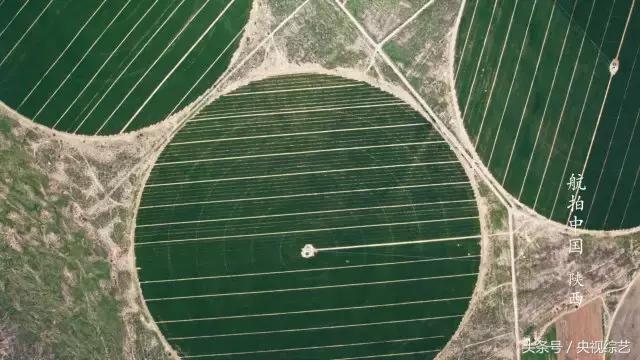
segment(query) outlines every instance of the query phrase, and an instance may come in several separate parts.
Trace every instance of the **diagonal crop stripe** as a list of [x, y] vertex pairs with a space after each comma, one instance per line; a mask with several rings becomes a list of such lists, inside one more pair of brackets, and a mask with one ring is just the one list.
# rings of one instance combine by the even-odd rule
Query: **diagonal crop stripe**
[[[635, 120], [640, 107], [640, 91], [632, 85], [640, 73], [636, 58], [640, 47], [640, 1], [535, 1], [507, 0], [496, 2], [500, 11], [483, 11], [480, 1], [470, 0], [462, 13], [456, 47], [455, 86], [464, 125], [483, 163], [506, 190], [526, 206], [546, 217], [565, 225], [575, 215], [584, 219], [583, 227], [595, 230], [613, 230], [631, 228], [640, 225], [640, 212], [628, 213], [627, 203], [637, 202], [635, 172], [640, 165], [640, 159], [631, 160], [626, 154], [640, 151], [636, 139], [640, 123]], [[566, 203], [583, 191], [585, 212], [576, 215]], [[571, 191], [566, 185], [571, 176], [581, 176], [588, 190]]]
[[[253, 0], [135, 0], [85, 1], [81, 0], [47, 1], [28, 0], [2, 7], [7, 21], [0, 26], [0, 48], [5, 49], [0, 56], [0, 78], [4, 79], [0, 91], [0, 100], [34, 121], [57, 130], [87, 135], [110, 135], [136, 130], [161, 121], [191, 104], [216, 83], [227, 69], [242, 38], [253, 4]], [[49, 41], [52, 34], [56, 36], [56, 42]], [[46, 43], [46, 52], [41, 46]]]
[[[273, 77], [251, 83], [218, 98], [192, 117], [164, 149], [146, 182], [137, 216], [135, 252], [140, 282], [146, 304], [169, 343], [181, 349], [184, 358], [266, 358], [293, 357], [322, 359], [421, 356], [432, 359], [454, 334], [468, 306], [479, 272], [481, 239], [478, 210], [471, 183], [456, 156], [437, 131], [409, 105], [365, 83], [327, 75], [299, 74]], [[304, 249], [310, 246], [316, 251], [309, 257]]]

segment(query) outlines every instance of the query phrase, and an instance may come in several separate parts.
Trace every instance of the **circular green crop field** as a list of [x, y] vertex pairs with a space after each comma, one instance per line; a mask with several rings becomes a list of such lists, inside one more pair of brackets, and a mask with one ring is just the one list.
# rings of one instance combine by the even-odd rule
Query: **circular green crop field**
[[[640, 225], [640, 112], [640, 2], [633, 1], [561, 0], [508, 0], [491, 2], [468, 0], [464, 8], [457, 40], [455, 78], [460, 110], [466, 129], [479, 155], [498, 182], [517, 199], [540, 214], [563, 224], [573, 224], [596, 230], [610, 230], [632, 228]], [[579, 191], [569, 184], [573, 180], [582, 179]], [[573, 198], [577, 206], [571, 207]]]
[[273, 359], [373, 359], [387, 356], [400, 359], [432, 359], [445, 346], [458, 327], [473, 294], [480, 263], [480, 229], [477, 206], [471, 184], [452, 149], [421, 115], [393, 96], [364, 83], [331, 76], [304, 74], [270, 78], [249, 84], [216, 100], [187, 122], [161, 154], [148, 179], [137, 216], [135, 251], [142, 290], [147, 306], [170, 344], [186, 358]]
[[159, 122], [192, 102], [214, 83], [227, 67], [239, 42], [251, 8], [251, 0], [47, 0], [39, 1], [7, 0], [0, 3], [0, 100], [27, 117], [43, 125], [66, 132], [91, 135], [109, 135], [138, 129]]

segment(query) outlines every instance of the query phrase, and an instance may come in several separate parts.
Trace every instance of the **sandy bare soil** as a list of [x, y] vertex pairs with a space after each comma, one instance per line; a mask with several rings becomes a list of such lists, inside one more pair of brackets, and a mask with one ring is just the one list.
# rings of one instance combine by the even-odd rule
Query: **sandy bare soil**
[[609, 335], [607, 340], [616, 341], [627, 340], [631, 342], [630, 350], [628, 354], [622, 353], [614, 354], [612, 357], [613, 360], [638, 360], [640, 356], [640, 277], [638, 277], [625, 294], [620, 305], [615, 314], [610, 328]]
[[[31, 151], [42, 159], [41, 169], [47, 170], [61, 190], [77, 193], [76, 217], [86, 218], [87, 231], [109, 251], [114, 279], [124, 274], [133, 279], [120, 291], [128, 306], [122, 311], [125, 317], [138, 317], [162, 339], [145, 307], [137, 282], [133, 249], [135, 218], [141, 189], [157, 156], [188, 115], [221, 94], [252, 81], [279, 74], [307, 72], [330, 74], [365, 81], [404, 100], [426, 116], [425, 112], [366, 40], [332, 2], [310, 1], [300, 8], [302, 1], [256, 0], [245, 35], [229, 69], [221, 81], [180, 114], [152, 127], [121, 136], [94, 138], [62, 134], [31, 123], [0, 105], [0, 111], [15, 116], [23, 128], [38, 133], [38, 138], [29, 144]], [[562, 277], [568, 270], [581, 270], [587, 275], [587, 295], [591, 300], [612, 288], [626, 286], [630, 275], [640, 264], [637, 241], [625, 240], [628, 249], [616, 244], [613, 237], [640, 231], [640, 227], [620, 232], [586, 232], [592, 252], [579, 261], [569, 256], [564, 249], [565, 240], [571, 236], [561, 224], [551, 222], [523, 207], [515, 211], [515, 261], [518, 278], [515, 285], [511, 278], [512, 264], [504, 200], [484, 183], [492, 179], [482, 164], [465, 165], [477, 192], [483, 227], [483, 259], [481, 273], [471, 306], [457, 335], [441, 355], [439, 359], [513, 359], [515, 343], [512, 288], [517, 286], [520, 303], [520, 334], [528, 324], [541, 331], [570, 308], [564, 304], [566, 285]], [[463, 0], [436, 2], [398, 35], [396, 45], [415, 48], [415, 62], [400, 69], [408, 78], [420, 84], [416, 89], [469, 154], [474, 154], [459, 117], [451, 74], [456, 32]], [[636, 355], [640, 353], [640, 280], [627, 294], [614, 317], [611, 339], [637, 339]], [[586, 307], [557, 321], [568, 339], [584, 336], [602, 336], [602, 319], [599, 323], [600, 333], [595, 329], [595, 318], [603, 318], [602, 309], [596, 310]], [[79, 186], [75, 177], [78, 172], [88, 175], [87, 186]], [[393, 27], [368, 23], [369, 28], [380, 27], [377, 39]], [[638, 355], [618, 356], [614, 360], [639, 360]], [[426, 39], [424, 27], [436, 29]], [[47, 154], [60, 154], [60, 158], [45, 160]], [[477, 175], [478, 169], [484, 169], [486, 180]], [[368, 71], [373, 57], [375, 72]], [[420, 47], [414, 47], [414, 40], [422, 42]], [[372, 9], [367, 16], [378, 16]], [[487, 188], [484, 194], [477, 187]], [[120, 228], [118, 237], [114, 228]]]

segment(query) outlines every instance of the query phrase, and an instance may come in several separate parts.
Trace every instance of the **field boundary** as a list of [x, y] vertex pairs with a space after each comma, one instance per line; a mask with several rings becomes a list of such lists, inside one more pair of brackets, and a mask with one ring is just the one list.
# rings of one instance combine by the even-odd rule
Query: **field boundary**
[[[512, 210], [515, 206], [509, 200], [508, 194], [503, 198], [504, 194], [498, 190], [491, 180], [496, 181], [491, 175], [487, 176], [483, 171], [480, 171], [480, 165], [472, 160], [473, 156], [466, 153], [465, 149], [454, 134], [448, 129], [431, 108], [410, 83], [385, 52], [381, 48], [378, 53], [399, 78], [414, 98], [430, 116], [426, 117], [432, 124], [450, 144], [455, 153], [459, 155], [461, 159], [461, 163], [476, 170], [474, 173], [482, 178], [488, 185], [502, 204], [508, 209], [509, 217], [509, 231], [510, 237], [511, 259], [512, 289], [513, 293], [514, 321], [514, 331], [516, 335], [515, 343], [516, 351], [516, 359], [520, 360], [520, 352], [518, 319], [517, 290], [515, 262], [515, 257], [514, 253], [515, 249], [512, 224], [513, 216]], [[335, 0], [336, 4], [349, 18], [375, 49], [376, 43], [360, 23], [346, 8], [339, 0]], [[456, 34], [451, 35], [455, 38]]]

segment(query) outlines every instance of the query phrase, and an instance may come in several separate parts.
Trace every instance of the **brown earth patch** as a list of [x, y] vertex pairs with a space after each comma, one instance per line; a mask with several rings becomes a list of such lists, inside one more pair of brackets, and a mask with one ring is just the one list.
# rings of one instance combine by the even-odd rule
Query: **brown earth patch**
[[562, 346], [562, 351], [558, 356], [558, 360], [604, 360], [604, 354], [586, 353], [582, 351], [578, 354], [578, 344], [583, 341], [590, 343], [597, 341], [602, 342], [604, 337], [602, 317], [603, 313], [601, 300], [599, 299], [593, 301], [574, 312], [568, 314], [559, 319], [556, 323], [557, 338]]

